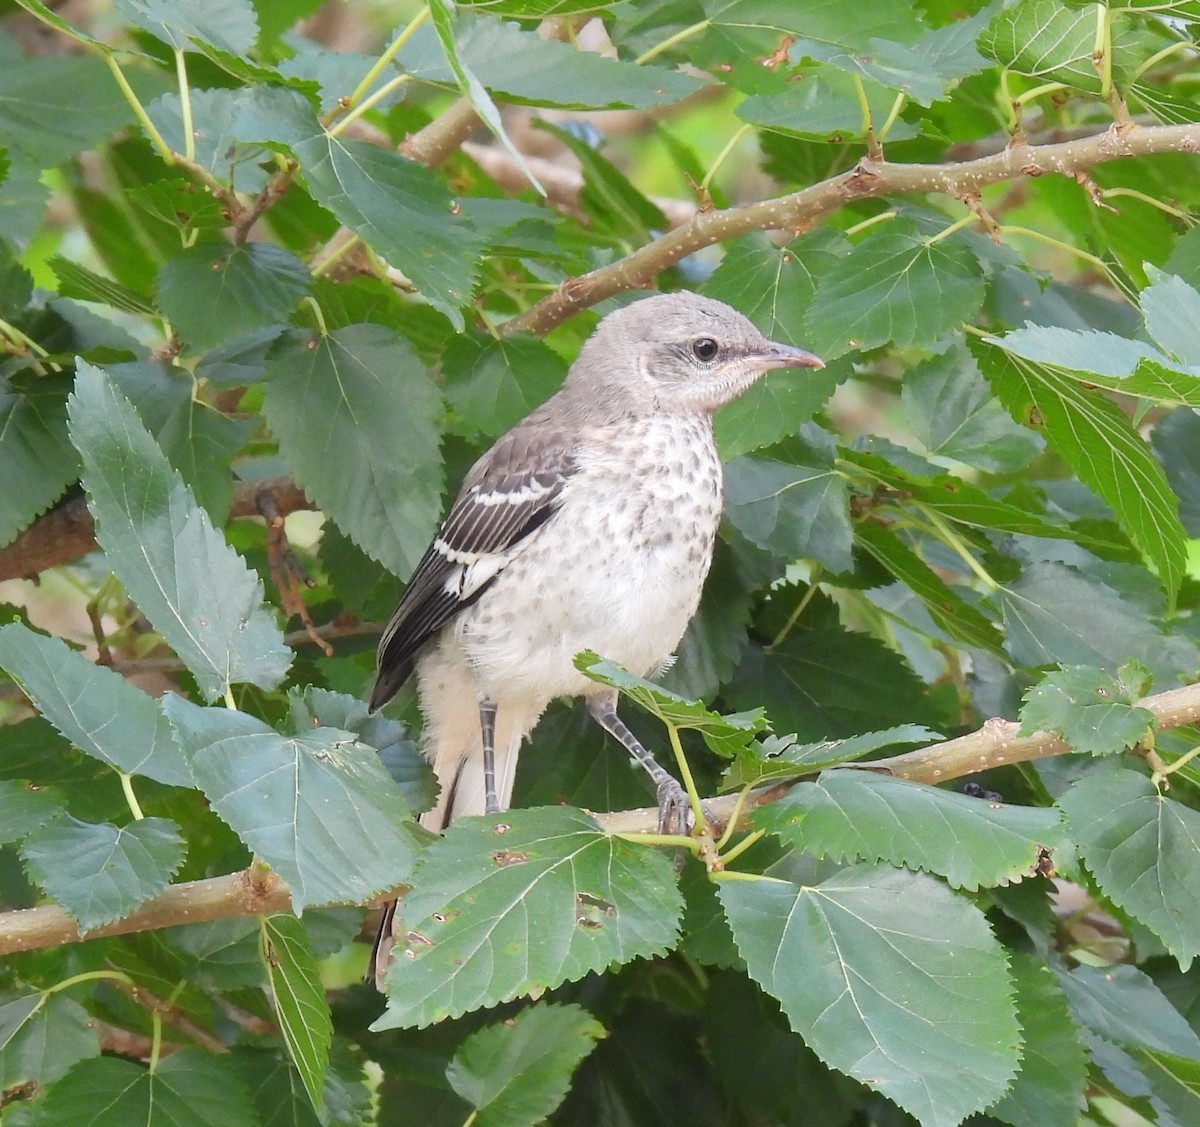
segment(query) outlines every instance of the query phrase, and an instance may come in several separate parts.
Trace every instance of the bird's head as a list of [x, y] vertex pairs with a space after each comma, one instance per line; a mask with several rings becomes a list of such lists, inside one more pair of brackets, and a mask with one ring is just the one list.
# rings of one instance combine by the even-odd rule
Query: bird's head
[[745, 316], [724, 303], [688, 292], [652, 296], [624, 307], [605, 317], [585, 344], [568, 377], [568, 387], [577, 394], [616, 397], [628, 407], [672, 412], [712, 411], [740, 395], [764, 373], [777, 368], [822, 368], [823, 360], [797, 347], [769, 341]]

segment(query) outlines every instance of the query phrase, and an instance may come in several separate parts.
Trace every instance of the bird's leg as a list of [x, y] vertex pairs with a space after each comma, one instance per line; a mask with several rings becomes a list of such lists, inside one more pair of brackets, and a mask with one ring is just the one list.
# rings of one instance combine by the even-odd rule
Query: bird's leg
[[495, 720], [497, 709], [496, 702], [488, 698], [481, 698], [478, 703], [481, 727], [485, 788], [485, 812], [489, 814], [498, 813], [500, 809], [495, 783]]
[[621, 743], [635, 760], [647, 771], [655, 785], [659, 809], [658, 832], [663, 833], [687, 833], [694, 819], [689, 797], [679, 782], [657, 762], [617, 714], [614, 701], [606, 698], [593, 698], [588, 701], [589, 711], [594, 720]]

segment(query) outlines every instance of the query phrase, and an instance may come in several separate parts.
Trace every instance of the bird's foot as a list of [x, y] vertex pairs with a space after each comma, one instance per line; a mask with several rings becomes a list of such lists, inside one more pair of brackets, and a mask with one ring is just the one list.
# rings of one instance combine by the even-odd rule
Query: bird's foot
[[695, 819], [690, 799], [687, 793], [680, 783], [673, 778], [668, 777], [659, 783], [656, 788], [659, 809], [658, 830], [660, 834], [687, 835], [693, 827]]

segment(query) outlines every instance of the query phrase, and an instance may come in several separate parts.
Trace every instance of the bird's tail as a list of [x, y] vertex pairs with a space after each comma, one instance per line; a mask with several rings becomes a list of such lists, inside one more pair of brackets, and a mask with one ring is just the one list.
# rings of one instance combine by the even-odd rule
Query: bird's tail
[[[426, 722], [427, 755], [434, 769], [440, 789], [436, 805], [420, 817], [421, 825], [438, 834], [459, 817], [485, 813], [485, 786], [480, 725], [474, 701], [468, 696], [466, 706], [440, 715], [427, 711]], [[501, 809], [507, 809], [511, 799], [518, 755], [523, 738], [536, 722], [540, 713], [513, 705], [497, 711], [495, 738], [495, 784]], [[393, 947], [402, 934], [402, 924], [397, 912], [397, 901], [386, 904], [372, 953], [368, 974], [381, 992], [386, 992], [385, 979]]]

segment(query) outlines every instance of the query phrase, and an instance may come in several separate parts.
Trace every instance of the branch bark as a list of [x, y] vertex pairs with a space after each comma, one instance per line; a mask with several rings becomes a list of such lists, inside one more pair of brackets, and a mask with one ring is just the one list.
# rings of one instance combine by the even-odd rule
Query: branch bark
[[[290, 911], [290, 894], [284, 882], [274, 874], [253, 868], [233, 874], [175, 885], [144, 904], [130, 916], [81, 937], [73, 921], [56, 905], [0, 913], [0, 956], [95, 938], [237, 916]], [[896, 777], [927, 784], [942, 783], [999, 766], [1070, 753], [1071, 749], [1059, 736], [1044, 732], [1019, 737], [1017, 723], [993, 717], [972, 733], [897, 756], [846, 766], [890, 773]], [[1159, 731], [1200, 722], [1200, 683], [1145, 697], [1138, 703], [1153, 714]], [[607, 833], [654, 833], [659, 819], [656, 807], [594, 815]], [[742, 814], [782, 797], [793, 784], [786, 782], [758, 788], [742, 806]], [[706, 800], [706, 807], [715, 821], [724, 822], [735, 815], [739, 796], [731, 794]]]
[[860, 199], [906, 193], [938, 193], [958, 198], [973, 195], [983, 186], [1021, 177], [1036, 177], [1053, 173], [1073, 177], [1076, 173], [1114, 159], [1160, 153], [1200, 153], [1200, 124], [1132, 128], [1123, 134], [1112, 128], [1103, 133], [1058, 144], [1034, 146], [1022, 143], [991, 155], [956, 164], [895, 164], [863, 158], [854, 170], [784, 196], [724, 210], [704, 212], [624, 258], [582, 276], [567, 279], [551, 294], [501, 327], [506, 334], [522, 331], [545, 334], [580, 310], [625, 290], [648, 288], [656, 275], [698, 249], [760, 230], [808, 231], [846, 204]]

